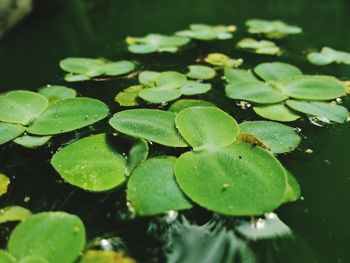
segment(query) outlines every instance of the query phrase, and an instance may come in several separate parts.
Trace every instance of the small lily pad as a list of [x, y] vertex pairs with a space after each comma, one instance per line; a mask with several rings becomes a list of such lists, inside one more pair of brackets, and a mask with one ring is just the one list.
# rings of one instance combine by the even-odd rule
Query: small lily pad
[[276, 62], [271, 62], [269, 63], [262, 63], [258, 65], [258, 66], [254, 68], [254, 72], [261, 78], [266, 81], [282, 81], [294, 76], [298, 76], [302, 75], [302, 72], [296, 67], [292, 65], [286, 63]]
[[126, 172], [127, 175], [130, 175], [135, 168], [142, 162], [146, 160], [149, 152], [149, 148], [147, 142], [143, 139], [136, 139], [135, 142], [130, 149], [128, 154]]
[[333, 77], [327, 76], [310, 76], [304, 75], [302, 76], [298, 76], [292, 77], [284, 81], [280, 86], [284, 94], [288, 95], [290, 97], [298, 99], [313, 100], [329, 100], [346, 95], [346, 86], [340, 81]]
[[146, 88], [145, 86], [141, 85], [135, 85], [130, 87], [129, 87], [120, 92], [116, 95], [115, 100], [120, 106], [126, 107], [130, 107], [139, 105], [137, 101], [137, 98], [140, 91]]
[[253, 135], [261, 141], [275, 154], [290, 152], [294, 150], [298, 146], [301, 141], [301, 137], [298, 135], [294, 129], [286, 125], [270, 121], [247, 121], [239, 124], [240, 132]]
[[195, 99], [181, 99], [183, 100], [178, 100], [171, 105], [169, 109], [169, 111], [171, 111], [177, 113], [187, 108], [198, 106], [210, 106], [214, 107], [216, 106], [212, 103], [207, 101]]
[[18, 261], [19, 261], [28, 256], [39, 256], [51, 263], [74, 263], [85, 245], [85, 229], [81, 220], [76, 216], [61, 212], [44, 212], [32, 216], [28, 219], [18, 225], [12, 232], [8, 242], [8, 252]]
[[23, 221], [29, 218], [32, 214], [29, 210], [23, 207], [17, 206], [12, 206], [8, 207], [2, 208], [0, 210], [0, 224], [8, 222], [17, 221]]
[[243, 62], [243, 59], [233, 59], [224, 54], [220, 53], [209, 53], [204, 59], [205, 62], [214, 66], [222, 67], [235, 68], [239, 67]]
[[187, 152], [180, 156], [176, 164], [175, 172], [177, 181], [180, 187], [189, 198], [200, 205], [210, 210], [221, 214], [235, 216], [246, 216], [259, 215], [274, 210], [280, 205], [285, 193], [286, 185], [286, 176], [284, 168], [274, 156], [265, 150], [259, 147], [255, 147], [246, 143], [234, 143], [227, 147], [214, 149], [210, 151], [194, 152]]
[[51, 104], [29, 127], [26, 132], [36, 135], [52, 135], [72, 131], [95, 123], [105, 118], [109, 113], [108, 107], [102, 102], [96, 99], [81, 97], [61, 100]]
[[25, 131], [25, 127], [19, 124], [9, 123], [4, 122], [0, 122], [0, 145], [8, 142], [16, 138], [22, 134]]
[[321, 119], [325, 118], [329, 121], [333, 121], [335, 122], [342, 123], [346, 122], [349, 116], [349, 112], [345, 107], [332, 103], [325, 102], [311, 101], [287, 100], [286, 103], [292, 109], [306, 114], [315, 116]]
[[14, 140], [15, 143], [24, 147], [27, 148], [31, 149], [40, 147], [44, 145], [50, 140], [51, 136], [35, 136], [26, 135], [19, 137]]
[[69, 183], [83, 189], [91, 191], [105, 191], [116, 187], [125, 181], [125, 176], [124, 172], [126, 167], [126, 159], [116, 151], [108, 142], [105, 134], [98, 134], [81, 139], [71, 144], [54, 154], [51, 161], [52, 165], [61, 176]]
[[197, 151], [205, 149], [209, 149], [226, 146], [234, 142], [239, 132], [239, 127], [237, 123], [230, 115], [216, 107], [192, 107], [181, 111], [177, 114], [175, 119], [176, 127], [187, 142], [193, 147], [194, 151]]
[[123, 255], [122, 253], [113, 251], [103, 250], [88, 250], [84, 255], [80, 262], [78, 263], [135, 263], [137, 262], [130, 258]]
[[187, 200], [179, 188], [175, 180], [174, 173], [174, 169], [176, 161], [175, 157], [166, 156], [162, 157], [158, 157], [149, 159], [138, 166], [132, 174], [127, 187], [127, 195], [132, 207], [138, 215], [145, 216], [150, 216], [165, 213], [171, 210], [180, 210], [187, 209], [192, 207], [191, 203]]
[[149, 88], [141, 90], [138, 94], [138, 96], [144, 100], [149, 102], [152, 103], [165, 103], [171, 101], [172, 101], [182, 96], [180, 90], [166, 87], [164, 88], [160, 87], [156, 87], [154, 88]]
[[186, 37], [192, 38], [194, 39], [206, 41], [218, 39], [219, 40], [224, 40], [229, 39], [233, 37], [232, 33], [236, 31], [236, 26], [232, 25], [227, 25], [229, 26], [222, 25], [212, 26], [204, 24], [190, 24], [190, 29], [176, 32], [176, 35]]
[[31, 122], [43, 112], [47, 107], [49, 103], [47, 99], [43, 96], [37, 93], [29, 91], [19, 90], [9, 92], [4, 95], [0, 96], [0, 121], [20, 124], [27, 125]]
[[288, 122], [294, 121], [300, 118], [300, 116], [298, 115], [283, 103], [277, 103], [279, 104], [263, 105], [257, 105], [253, 107], [253, 110], [260, 116], [266, 119], [277, 121]]
[[104, 68], [105, 64], [103, 60], [99, 59], [86, 58], [76, 57], [70, 57], [62, 60], [59, 63], [61, 69], [67, 72], [72, 73], [89, 77], [93, 77], [101, 75], [104, 73]]
[[229, 83], [233, 83], [247, 81], [258, 81], [258, 79], [254, 76], [252, 72], [245, 70], [237, 69], [225, 68], [224, 74], [225, 76], [225, 80]]
[[307, 54], [307, 58], [309, 62], [315, 65], [321, 66], [331, 64], [331, 63], [344, 64], [350, 65], [350, 53], [333, 49], [329, 47], [323, 47], [320, 52], [314, 52]]
[[114, 115], [109, 122], [111, 126], [115, 129], [120, 132], [137, 138], [141, 138], [158, 143], [163, 145], [175, 147], [187, 147], [186, 143], [183, 139], [178, 133], [175, 127], [175, 113], [164, 111], [152, 109], [134, 109], [119, 112]]
[[302, 33], [302, 28], [295, 26], [290, 25], [282, 21], [278, 20], [269, 20], [255, 19], [251, 19], [246, 21], [246, 26], [248, 27], [248, 31], [250, 34], [254, 34], [263, 35], [266, 37], [273, 39], [280, 39], [285, 37], [289, 35], [299, 34]]
[[190, 96], [194, 95], [207, 93], [211, 88], [211, 84], [209, 83], [204, 83], [193, 81], [187, 81], [182, 87], [181, 85], [180, 91], [183, 95]]
[[250, 51], [250, 52], [258, 54], [271, 55], [277, 55], [277, 56], [281, 55], [281, 49], [274, 42], [266, 40], [258, 40], [251, 38], [244, 38], [237, 43], [236, 46], [239, 49]]
[[50, 103], [60, 100], [71, 98], [75, 98], [77, 96], [77, 92], [74, 89], [63, 86], [49, 85], [45, 87], [40, 89], [38, 92], [40, 94], [46, 97]]
[[133, 62], [125, 60], [120, 61], [107, 63], [106, 62], [104, 69], [104, 75], [111, 76], [117, 76], [126, 74], [134, 70], [136, 66], [135, 65]]
[[166, 71], [161, 73], [160, 73], [158, 77], [155, 80], [156, 85], [159, 87], [174, 88], [178, 88], [185, 84], [187, 80], [186, 75], [179, 73], [175, 71]]
[[201, 65], [190, 65], [189, 67], [188, 65], [189, 71], [187, 74], [187, 77], [195, 79], [204, 80], [206, 80], [214, 78], [216, 74], [216, 71], [210, 67], [205, 66]]
[[64, 76], [64, 80], [68, 82], [74, 82], [85, 81], [90, 80], [91, 77], [86, 76], [84, 75], [68, 73]]
[[143, 71], [138, 75], [138, 79], [140, 83], [147, 86], [151, 86], [155, 85], [156, 80], [159, 76], [161, 74], [160, 72], [150, 71]]
[[0, 197], [5, 194], [7, 193], [8, 187], [10, 183], [10, 182], [9, 178], [5, 175], [1, 173], [0, 174]]

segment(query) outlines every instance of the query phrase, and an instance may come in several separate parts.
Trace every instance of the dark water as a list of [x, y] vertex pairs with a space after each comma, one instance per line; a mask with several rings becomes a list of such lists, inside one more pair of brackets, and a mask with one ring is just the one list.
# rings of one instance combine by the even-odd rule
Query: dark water
[[[57, 61], [68, 56], [79, 56], [135, 59], [145, 68], [157, 70], [171, 69], [184, 70], [186, 65], [193, 63], [198, 56], [213, 51], [223, 52], [233, 57], [244, 57], [247, 66], [253, 66], [261, 62], [274, 59], [266, 56], [257, 57], [234, 50], [234, 43], [244, 35], [243, 24], [247, 18], [281, 19], [303, 27], [305, 33], [301, 36], [290, 38], [279, 43], [287, 52], [280, 60], [295, 64], [307, 73], [332, 74], [340, 78], [350, 78], [350, 66], [334, 65], [320, 68], [307, 64], [301, 51], [328, 45], [337, 49], [350, 51], [350, 41], [349, 22], [350, 2], [346, 0], [198, 0], [128, 0], [81, 0], [57, 1], [37, 1], [35, 11], [22, 23], [0, 41], [0, 92], [17, 89], [35, 90], [46, 84], [65, 84]], [[350, 262], [349, 244], [350, 234], [349, 218], [350, 214], [350, 174], [348, 167], [350, 156], [350, 124], [318, 127], [311, 124], [305, 119], [290, 124], [301, 129], [305, 139], [297, 151], [279, 158], [287, 168], [294, 173], [301, 185], [303, 200], [282, 206], [276, 213], [295, 233], [295, 239], [258, 242], [251, 245], [261, 262]], [[1, 198], [1, 206], [12, 205], [23, 205], [35, 212], [49, 210], [62, 210], [77, 214], [83, 219], [87, 227], [89, 239], [105, 235], [117, 236], [122, 238], [129, 253], [141, 262], [162, 262], [162, 243], [147, 232], [150, 219], [130, 220], [125, 206], [124, 189], [100, 194], [87, 193], [61, 182], [49, 163], [51, 156], [62, 144], [90, 134], [109, 129], [105, 120], [92, 128], [87, 128], [73, 134], [57, 136], [48, 147], [38, 150], [27, 150], [8, 144], [0, 148], [0, 170], [13, 178], [9, 194]], [[212, 24], [237, 24], [240, 29], [233, 40], [198, 45], [176, 55], [155, 55], [137, 56], [128, 54], [121, 42], [126, 35], [142, 36], [148, 33], [168, 33], [185, 28], [191, 22], [200, 22]], [[90, 82], [70, 85], [82, 95], [98, 98], [108, 103], [113, 113], [121, 109], [112, 101], [117, 92], [135, 82], [135, 80], [113, 80], [104, 82]], [[239, 121], [258, 119], [256, 115], [249, 110], [244, 111], [235, 105], [234, 101], [225, 98], [222, 85], [218, 81], [213, 92], [201, 97], [216, 103]], [[204, 223], [212, 215], [198, 208], [186, 215], [196, 223]], [[1, 244], [4, 245], [8, 230], [0, 229]], [[152, 155], [166, 151], [170, 150], [152, 147]], [[315, 152], [309, 155], [303, 151], [309, 147]], [[350, 109], [350, 99], [344, 99], [345, 106]], [[29, 202], [23, 202], [26, 196], [30, 197]]]

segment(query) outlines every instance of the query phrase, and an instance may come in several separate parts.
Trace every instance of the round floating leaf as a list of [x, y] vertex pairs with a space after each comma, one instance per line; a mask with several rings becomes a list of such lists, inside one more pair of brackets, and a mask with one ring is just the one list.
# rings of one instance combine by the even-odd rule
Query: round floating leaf
[[13, 221], [23, 221], [27, 219], [32, 215], [30, 211], [27, 209], [23, 207], [17, 206], [9, 206], [11, 207], [7, 207], [0, 209], [0, 224]]
[[144, 71], [140, 73], [138, 77], [139, 82], [144, 85], [150, 86], [154, 85], [156, 80], [159, 76], [161, 73], [153, 71]]
[[216, 74], [216, 71], [210, 67], [205, 66], [201, 65], [190, 65], [189, 67], [188, 65], [189, 71], [187, 74], [187, 77], [195, 79], [206, 80], [214, 78]]
[[176, 183], [174, 175], [174, 168], [176, 161], [176, 157], [155, 157], [157, 158], [152, 158], [140, 164], [133, 172], [127, 186], [127, 195], [130, 202], [136, 213], [142, 216], [149, 216], [164, 213], [170, 210], [178, 210], [187, 209], [192, 207], [191, 203], [186, 199]]
[[149, 152], [149, 148], [147, 142], [143, 139], [137, 139], [136, 141], [130, 149], [128, 154], [126, 171], [127, 175], [130, 175], [133, 170], [142, 162], [147, 159], [147, 157]]
[[229, 83], [239, 82], [250, 81], [257, 81], [257, 79], [250, 71], [237, 69], [225, 68], [224, 74], [225, 76], [225, 80]]
[[266, 119], [277, 121], [288, 122], [294, 121], [300, 118], [300, 116], [295, 113], [287, 107], [282, 103], [277, 103], [279, 104], [264, 105], [260, 105], [253, 107], [253, 110], [260, 116]]
[[181, 86], [180, 90], [182, 94], [188, 96], [200, 94], [207, 93], [211, 88], [211, 84], [207, 83], [202, 83], [194, 81], [188, 81], [182, 86]]
[[186, 143], [178, 133], [175, 127], [175, 114], [171, 112], [164, 111], [151, 109], [135, 109], [133, 110], [128, 110], [116, 113], [110, 120], [110, 124], [113, 128], [122, 133], [138, 138], [143, 138], [147, 140], [155, 142], [163, 145], [175, 147], [187, 147]]
[[340, 81], [333, 77], [325, 76], [295, 76], [284, 81], [280, 87], [286, 95], [293, 98], [309, 100], [328, 100], [343, 96], [346, 94], [346, 86]]
[[258, 103], [275, 103], [283, 101], [289, 98], [277, 89], [270, 85], [260, 81], [243, 81], [241, 82], [233, 83], [226, 86], [225, 90], [226, 94], [229, 98], [236, 99], [245, 100]]
[[8, 189], [8, 185], [10, 184], [10, 181], [8, 177], [1, 173], [0, 174], [0, 197], [5, 194], [6, 194]]
[[105, 68], [105, 63], [103, 60], [99, 59], [84, 58], [78, 57], [72, 57], [61, 60], [59, 64], [61, 69], [67, 72], [86, 76], [91, 77], [99, 76], [100, 75], [104, 74], [105, 71], [104, 66]]
[[307, 56], [307, 60], [308, 58], [309, 62], [315, 65], [321, 66], [333, 63], [334, 62], [340, 64], [342, 64], [341, 63], [350, 65], [350, 53], [346, 52], [340, 51], [335, 50], [329, 47], [323, 47], [321, 51], [322, 52], [315, 52], [309, 53]]
[[287, 186], [285, 194], [282, 202], [285, 203], [289, 202], [293, 202], [299, 199], [301, 192], [300, 186], [296, 179], [290, 172], [286, 171], [287, 177]]
[[294, 129], [288, 126], [279, 123], [268, 121], [247, 121], [249, 122], [244, 122], [239, 125], [241, 133], [251, 134], [261, 141], [275, 154], [284, 153], [292, 151], [300, 144], [301, 138]]
[[159, 47], [148, 44], [133, 44], [135, 45], [130, 45], [129, 44], [128, 49], [131, 53], [140, 54], [146, 54], [155, 52], [159, 49], [157, 48]]
[[43, 112], [47, 108], [48, 104], [48, 100], [43, 96], [39, 94], [29, 91], [25, 91], [19, 90], [9, 92], [4, 95], [0, 96], [0, 121], [22, 124], [23, 125], [27, 125]]
[[264, 149], [244, 143], [235, 143], [230, 146], [209, 151], [205, 151], [196, 153], [192, 152], [187, 152], [180, 156], [176, 164], [175, 174], [180, 187], [193, 201], [206, 208], [212, 211], [227, 215], [238, 216], [246, 216], [259, 215], [274, 210], [280, 205], [286, 189], [286, 176], [284, 168], [275, 157]]
[[139, 97], [146, 101], [153, 103], [163, 103], [171, 101], [181, 97], [182, 94], [181, 94], [180, 90], [171, 88], [168, 88], [156, 87], [154, 88], [149, 88], [141, 90], [138, 94]]
[[44, 145], [50, 140], [51, 136], [35, 136], [26, 135], [19, 137], [14, 140], [15, 143], [20, 145], [26, 148], [35, 148], [40, 147]]
[[176, 35], [193, 38], [194, 39], [202, 40], [206, 41], [218, 39], [220, 40], [224, 40], [232, 38], [233, 36], [232, 32], [236, 31], [236, 26], [232, 25], [227, 25], [229, 26], [222, 25], [212, 26], [204, 24], [191, 24], [189, 30], [184, 30], [176, 32]]
[[134, 70], [135, 68], [135, 64], [130, 61], [124, 60], [120, 61], [108, 63], [107, 63], [104, 68], [104, 74], [108, 76], [116, 76], [125, 74], [130, 72]]
[[313, 101], [286, 100], [286, 103], [289, 107], [295, 110], [306, 114], [315, 116], [321, 119], [324, 118], [330, 121], [339, 122], [337, 123], [342, 123], [346, 122], [349, 116], [349, 112], [345, 107], [332, 103]]
[[73, 74], [69, 73], [64, 76], [64, 80], [68, 82], [76, 82], [90, 80], [90, 77], [83, 75], [77, 74]]
[[258, 66], [254, 68], [254, 72], [261, 78], [266, 81], [282, 81], [294, 76], [298, 76], [302, 75], [302, 72], [296, 67], [292, 65], [286, 63], [276, 62], [272, 62], [270, 63], [262, 63], [258, 65]]
[[73, 263], [85, 246], [85, 229], [83, 224], [80, 219], [76, 216], [61, 212], [44, 212], [32, 216], [28, 219], [17, 226], [12, 233], [8, 242], [8, 251], [19, 261], [28, 256], [39, 256], [51, 263]]
[[243, 59], [232, 59], [224, 54], [218, 53], [209, 53], [204, 59], [205, 62], [212, 65], [222, 67], [234, 68], [238, 67], [243, 63]]
[[103, 191], [111, 189], [121, 184], [125, 181], [125, 176], [124, 172], [126, 167], [126, 161], [107, 141], [106, 134], [99, 134], [84, 138], [71, 144], [54, 154], [51, 163], [58, 173], [69, 183], [83, 189], [93, 191]]
[[125, 256], [121, 253], [113, 251], [103, 250], [88, 250], [84, 255], [80, 262], [81, 263], [136, 263], [134, 260]]
[[226, 146], [234, 142], [239, 132], [239, 127], [236, 121], [230, 115], [216, 107], [190, 107], [178, 113], [175, 120], [176, 126], [179, 131], [184, 138], [193, 148], [196, 151], [221, 147]]
[[159, 74], [155, 81], [157, 86], [160, 87], [174, 88], [178, 88], [185, 84], [187, 80], [186, 75], [173, 71], [166, 71], [168, 72], [163, 72]]
[[136, 85], [125, 89], [117, 94], [115, 98], [115, 101], [121, 106], [128, 107], [133, 106], [137, 106], [138, 104], [137, 100], [138, 94], [141, 90], [145, 89], [146, 87], [142, 85]]
[[175, 102], [170, 106], [169, 111], [171, 111], [177, 113], [187, 108], [198, 106], [211, 106], [215, 107], [216, 106], [212, 103], [207, 101], [194, 99], [183, 99]]
[[8, 142], [14, 139], [20, 135], [25, 131], [25, 127], [22, 126], [22, 125], [10, 123], [2, 122], [0, 122], [0, 145]]
[[0, 250], [0, 262], [5, 263], [16, 263], [16, 259], [10, 254], [7, 252], [3, 250]]
[[73, 98], [77, 96], [77, 92], [74, 89], [63, 86], [58, 86], [52, 85], [54, 86], [49, 85], [39, 90], [38, 93], [46, 97], [49, 101], [49, 103], [51, 103], [60, 100], [71, 98]]
[[248, 28], [248, 32], [252, 34], [261, 34], [269, 38], [276, 39], [280, 39], [292, 34], [298, 34], [302, 33], [302, 28], [295, 26], [290, 25], [282, 21], [278, 20], [274, 20], [268, 21], [270, 20], [255, 19], [251, 19], [246, 21], [246, 25]]
[[251, 38], [244, 38], [237, 43], [236, 46], [239, 49], [246, 50], [257, 54], [272, 55], [281, 55], [281, 49], [274, 42], [265, 40], [258, 40]]
[[29, 127], [27, 131], [32, 134], [39, 135], [50, 135], [62, 133], [75, 130], [92, 124], [105, 118], [109, 113], [108, 107], [102, 102], [96, 99], [80, 97], [62, 100], [61, 100], [51, 104]]

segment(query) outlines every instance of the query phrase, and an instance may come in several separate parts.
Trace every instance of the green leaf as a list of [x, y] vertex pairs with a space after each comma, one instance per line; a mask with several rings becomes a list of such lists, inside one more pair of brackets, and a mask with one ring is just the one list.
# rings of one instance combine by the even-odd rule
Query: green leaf
[[49, 262], [45, 259], [36, 255], [29, 255], [31, 256], [27, 256], [23, 258], [18, 262], [20, 263], [51, 263]]
[[104, 68], [104, 74], [108, 76], [117, 76], [125, 74], [130, 72], [134, 70], [136, 66], [135, 65], [133, 62], [125, 60], [121, 60], [121, 61], [106, 63], [106, 64]]
[[95, 123], [105, 118], [109, 113], [108, 107], [102, 102], [96, 99], [81, 97], [61, 100], [51, 104], [28, 128], [27, 132], [37, 135], [52, 135], [72, 131]]
[[189, 96], [206, 93], [211, 89], [211, 84], [207, 83], [203, 83], [194, 81], [188, 81], [182, 86], [181, 86], [180, 90], [183, 95]]
[[247, 121], [239, 124], [241, 134], [242, 133], [249, 134], [254, 136], [266, 145], [270, 149], [272, 153], [277, 154], [289, 152], [293, 151], [297, 147], [301, 141], [301, 137], [298, 135], [294, 129], [286, 125], [274, 122], [268, 121]]
[[10, 182], [9, 178], [5, 175], [1, 173], [0, 174], [0, 197], [5, 194], [6, 194], [8, 189], [8, 184], [9, 186]]
[[158, 51], [158, 47], [150, 44], [133, 44], [128, 46], [128, 51], [132, 53], [139, 54], [144, 54], [153, 53]]
[[292, 109], [306, 114], [315, 116], [321, 119], [325, 119], [329, 121], [333, 121], [335, 122], [342, 123], [346, 122], [349, 116], [349, 112], [345, 107], [332, 103], [325, 102], [311, 101], [287, 100], [286, 103]]
[[132, 174], [127, 187], [127, 195], [132, 207], [138, 215], [145, 216], [151, 216], [167, 212], [171, 210], [180, 210], [187, 209], [192, 207], [191, 203], [186, 199], [176, 183], [174, 175], [174, 168], [176, 161], [176, 157], [167, 157], [158, 157], [149, 159], [138, 166]]
[[240, 66], [243, 62], [243, 59], [233, 59], [229, 57], [224, 54], [220, 53], [209, 53], [204, 59], [205, 62], [212, 65], [221, 67], [236, 68]]
[[215, 149], [196, 153], [192, 152], [187, 152], [180, 156], [176, 164], [175, 172], [177, 181], [180, 187], [193, 201], [210, 210], [221, 214], [235, 216], [248, 216], [259, 215], [274, 210], [280, 205], [286, 189], [286, 176], [284, 168], [274, 156], [262, 148], [253, 146], [246, 143], [235, 143], [227, 147]]
[[68, 82], [74, 82], [85, 81], [90, 80], [90, 77], [84, 75], [68, 73], [64, 76], [64, 80]]
[[294, 76], [298, 76], [302, 75], [302, 72], [296, 67], [292, 65], [286, 63], [276, 62], [272, 62], [268, 63], [262, 63], [257, 66], [254, 68], [254, 72], [261, 78], [266, 81], [282, 81]]
[[88, 250], [84, 255], [80, 262], [78, 263], [136, 263], [134, 260], [123, 255], [122, 253], [113, 251], [103, 250]]
[[183, 95], [181, 94], [180, 90], [171, 88], [154, 87], [156, 88], [148, 88], [141, 90], [138, 94], [139, 97], [146, 101], [147, 101], [151, 103], [160, 103], [160, 104], [175, 100]]
[[239, 49], [246, 50], [257, 54], [272, 55], [277, 55], [277, 56], [281, 55], [281, 49], [274, 42], [265, 40], [258, 40], [251, 38], [244, 38], [237, 43], [236, 46]]
[[235, 82], [230, 84], [226, 86], [225, 90], [226, 94], [229, 98], [236, 99], [245, 100], [258, 103], [275, 103], [283, 101], [287, 99], [288, 97], [271, 85], [260, 81], [244, 81], [240, 82]]
[[282, 203], [293, 202], [298, 200], [301, 194], [301, 191], [300, 186], [295, 177], [288, 171], [286, 171], [287, 177], [287, 186], [286, 190]]
[[0, 122], [0, 145], [8, 142], [14, 139], [20, 135], [25, 131], [25, 127], [22, 126], [22, 125], [10, 123], [2, 122]]
[[43, 146], [44, 145], [50, 140], [51, 136], [35, 136], [25, 135], [20, 137], [19, 137], [14, 140], [15, 143], [22, 146], [26, 148], [30, 148], [31, 149]]
[[161, 73], [153, 71], [143, 71], [138, 75], [138, 79], [140, 83], [144, 85], [151, 86], [155, 85], [156, 80], [159, 76]]
[[137, 139], [130, 149], [128, 154], [126, 172], [127, 175], [130, 175], [135, 168], [142, 162], [146, 160], [149, 152], [149, 148], [147, 142], [143, 139]]
[[158, 87], [177, 88], [178, 88], [185, 84], [187, 80], [186, 75], [173, 71], [167, 71], [159, 74], [159, 75], [155, 80], [155, 82]]
[[189, 67], [188, 65], [189, 72], [187, 73], [187, 77], [195, 79], [204, 80], [206, 80], [214, 78], [216, 74], [216, 71], [210, 67], [201, 65], [190, 65]]
[[91, 191], [105, 191], [117, 187], [125, 181], [125, 176], [124, 172], [126, 167], [126, 161], [123, 156], [118, 153], [108, 142], [105, 134], [98, 134], [81, 139], [71, 144], [54, 154], [51, 161], [52, 165], [61, 176], [69, 183], [83, 189]]
[[60, 100], [71, 98], [75, 98], [77, 96], [77, 92], [74, 89], [63, 86], [49, 85], [45, 86], [47, 87], [41, 88], [38, 92], [38, 93], [46, 97], [50, 103]]
[[129, 87], [118, 93], [115, 97], [115, 101], [121, 106], [126, 107], [130, 107], [139, 105], [137, 101], [137, 98], [140, 91], [146, 88], [145, 86], [141, 85], [135, 85], [130, 87]]
[[344, 64], [350, 65], [350, 53], [336, 50], [329, 47], [323, 47], [321, 51], [319, 52], [314, 52], [307, 54], [307, 58], [309, 62], [315, 65], [321, 66], [331, 64], [331, 63]]
[[76, 216], [61, 212], [44, 212], [32, 216], [28, 219], [17, 226], [12, 233], [8, 242], [8, 251], [19, 261], [27, 256], [35, 255], [41, 257], [51, 263], [73, 263], [85, 246], [85, 229], [83, 224], [80, 219]]
[[293, 98], [309, 100], [328, 100], [343, 96], [346, 94], [346, 86], [340, 81], [333, 77], [327, 76], [307, 76], [297, 76], [290, 78], [285, 81], [281, 83], [280, 88], [282, 89], [283, 93]]
[[1, 208], [0, 211], [0, 224], [15, 221], [22, 221], [26, 220], [32, 215], [30, 211], [27, 209], [23, 207], [17, 206], [8, 206], [10, 207]]
[[47, 108], [48, 104], [48, 100], [43, 96], [39, 94], [29, 91], [19, 90], [9, 92], [4, 95], [0, 96], [0, 121], [22, 124], [23, 125], [27, 125], [37, 117]]
[[105, 63], [103, 60], [99, 59], [86, 58], [78, 57], [70, 57], [62, 60], [59, 63], [61, 69], [67, 72], [86, 76], [89, 77], [93, 77], [98, 76], [104, 74], [105, 70], [104, 65], [105, 67]]
[[16, 261], [14, 257], [10, 254], [7, 252], [3, 250], [0, 250], [0, 262], [5, 263], [16, 263]]
[[252, 73], [252, 72], [245, 70], [237, 69], [225, 68], [224, 75], [225, 75], [225, 79], [228, 83], [232, 83], [250, 81], [257, 81], [257, 79]]
[[194, 151], [200, 151], [198, 150], [217, 148], [226, 146], [234, 142], [239, 132], [239, 127], [236, 121], [230, 115], [216, 107], [192, 107], [181, 111], [177, 114], [175, 119], [176, 127], [187, 142], [193, 147]]
[[250, 19], [246, 21], [246, 25], [248, 28], [248, 32], [251, 34], [256, 34], [263, 35], [269, 38], [274, 39], [280, 39], [285, 37], [289, 35], [298, 34], [302, 33], [302, 28], [295, 26], [290, 25], [282, 21], [278, 20], [274, 20], [268, 21], [270, 20], [254, 19]]
[[233, 36], [232, 32], [236, 31], [236, 27], [233, 25], [227, 25], [229, 26], [222, 25], [212, 26], [204, 24], [191, 24], [189, 30], [184, 30], [176, 32], [175, 34], [179, 36], [187, 37], [199, 40], [207, 41], [212, 40], [218, 39], [220, 40], [224, 40], [232, 38]]
[[117, 113], [111, 118], [109, 122], [112, 127], [118, 131], [125, 134], [138, 138], [143, 138], [147, 140], [155, 142], [163, 145], [175, 147], [187, 147], [187, 145], [180, 135], [178, 133], [175, 127], [175, 114], [171, 112], [164, 111], [151, 109], [136, 109], [123, 111]]
[[216, 106], [212, 103], [207, 101], [195, 99], [181, 99], [183, 100], [178, 100], [171, 105], [169, 109], [169, 111], [171, 111], [177, 113], [187, 108], [198, 106], [211, 106], [215, 107]]
[[284, 103], [277, 103], [279, 104], [263, 105], [258, 105], [254, 107], [253, 108], [254, 111], [260, 116], [267, 119], [276, 121], [289, 122], [294, 121], [300, 118], [300, 116], [293, 112], [290, 108], [286, 107]]

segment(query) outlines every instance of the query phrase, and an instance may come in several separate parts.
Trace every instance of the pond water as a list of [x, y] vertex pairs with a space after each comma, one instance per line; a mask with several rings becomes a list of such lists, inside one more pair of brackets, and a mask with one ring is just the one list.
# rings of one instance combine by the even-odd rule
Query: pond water
[[[35, 11], [0, 41], [0, 92], [19, 89], [35, 90], [47, 84], [65, 84], [62, 71], [58, 68], [58, 61], [69, 56], [104, 57], [112, 59], [135, 59], [145, 68], [156, 70], [174, 69], [183, 71], [187, 65], [192, 64], [200, 55], [218, 51], [236, 58], [244, 58], [247, 66], [254, 66], [261, 62], [275, 60], [268, 56], [257, 56], [235, 50], [234, 43], [244, 35], [244, 21], [249, 18], [280, 19], [303, 27], [305, 34], [281, 41], [280, 45], [288, 52], [279, 60], [293, 64], [310, 74], [330, 74], [340, 78], [350, 78], [350, 66], [340, 65], [317, 67], [309, 64], [301, 52], [309, 49], [330, 46], [336, 49], [350, 51], [350, 36], [348, 28], [348, 15], [350, 11], [350, 2], [346, 0], [295, 0], [291, 1], [275, 0], [139, 0], [125, 1], [103, 0], [80, 0], [58, 1], [37, 1]], [[328, 125], [317, 126], [312, 124], [306, 118], [290, 124], [301, 129], [304, 139], [298, 150], [278, 158], [296, 176], [302, 188], [302, 199], [294, 203], [284, 205], [275, 212], [293, 231], [294, 239], [283, 240], [279, 239], [252, 243], [253, 250], [260, 262], [350, 262], [348, 243], [350, 232], [348, 220], [350, 213], [350, 173], [347, 166], [350, 154], [350, 124]], [[81, 217], [86, 226], [89, 239], [102, 236], [116, 236], [122, 238], [129, 254], [140, 262], [163, 262], [162, 242], [157, 236], [149, 233], [149, 223], [156, 225], [157, 219], [130, 219], [124, 200], [124, 188], [109, 192], [96, 194], [83, 191], [64, 183], [50, 165], [49, 161], [53, 153], [69, 141], [108, 129], [107, 121], [103, 121], [91, 128], [86, 128], [74, 133], [56, 136], [50, 146], [35, 150], [27, 150], [11, 144], [0, 147], [0, 170], [13, 178], [9, 193], [1, 199], [1, 206], [21, 205], [35, 212], [53, 210], [61, 210], [76, 214]], [[141, 56], [128, 54], [123, 45], [124, 36], [142, 36], [148, 33], [169, 33], [186, 28], [192, 22], [215, 24], [235, 24], [240, 28], [233, 40], [199, 44], [175, 55], [163, 54]], [[76, 89], [81, 95], [98, 98], [107, 103], [113, 113], [122, 109], [113, 101], [116, 93], [136, 82], [135, 80], [114, 80], [107, 81], [92, 81], [67, 85]], [[225, 97], [222, 85], [218, 83], [211, 92], [199, 97], [213, 102], [232, 115], [240, 122], [244, 120], [258, 120], [259, 118], [251, 109], [243, 110], [232, 100]], [[201, 224], [207, 222], [212, 214], [197, 208], [185, 215], [192, 221]], [[5, 245], [10, 229], [0, 228], [1, 245]], [[180, 154], [152, 145], [152, 155], [159, 153]], [[350, 98], [344, 98], [344, 106], [350, 109]], [[308, 148], [313, 150], [312, 155], [305, 152]], [[117, 239], [116, 246], [123, 246]]]

